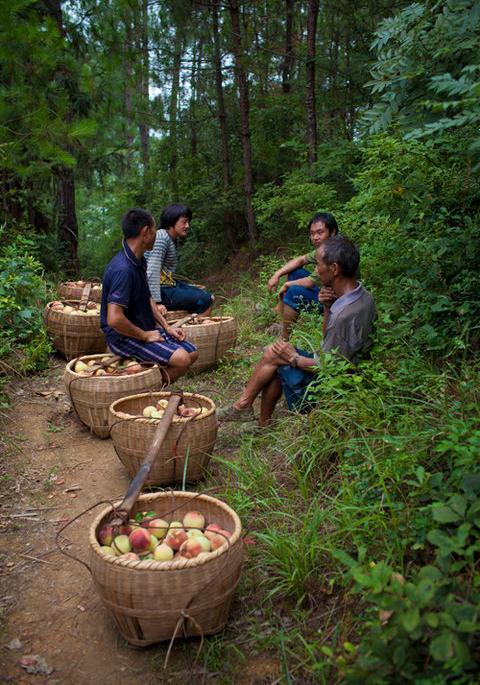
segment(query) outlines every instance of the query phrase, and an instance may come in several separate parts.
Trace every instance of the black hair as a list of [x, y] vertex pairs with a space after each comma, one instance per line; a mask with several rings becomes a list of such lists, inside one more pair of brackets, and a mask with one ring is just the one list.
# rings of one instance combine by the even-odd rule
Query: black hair
[[346, 277], [352, 277], [357, 274], [360, 258], [359, 250], [356, 246], [350, 239], [343, 235], [336, 235], [331, 237], [321, 245], [323, 260], [328, 264], [337, 263], [341, 269], [342, 275]]
[[313, 224], [318, 222], [322, 222], [326, 227], [329, 232], [330, 236], [338, 234], [338, 226], [337, 222], [335, 218], [331, 213], [325, 212], [317, 212], [311, 219], [308, 224], [308, 229], [310, 229]]
[[175, 203], [166, 207], [162, 212], [160, 218], [160, 229], [168, 230], [169, 228], [173, 227], [180, 218], [185, 217], [191, 220], [192, 218], [192, 210], [187, 206], [180, 203]]
[[144, 226], [153, 226], [155, 222], [151, 213], [146, 210], [139, 208], [135, 208], [127, 211], [124, 215], [121, 223], [123, 234], [125, 239], [137, 237]]

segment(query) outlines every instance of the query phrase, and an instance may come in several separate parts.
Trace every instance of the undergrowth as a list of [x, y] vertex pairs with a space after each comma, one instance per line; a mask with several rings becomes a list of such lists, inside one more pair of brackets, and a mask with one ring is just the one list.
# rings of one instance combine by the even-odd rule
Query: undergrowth
[[[196, 667], [205, 673], [214, 671], [220, 683], [232, 682], [250, 656], [273, 655], [278, 665], [278, 683], [412, 683], [424, 685], [475, 683], [478, 665], [480, 505], [479, 367], [473, 362], [436, 366], [410, 350], [399, 352], [399, 340], [390, 334], [380, 312], [376, 343], [371, 360], [362, 362], [355, 372], [328, 358], [318, 372], [312, 392], [316, 407], [307, 415], [291, 414], [280, 404], [273, 427], [259, 431], [243, 425], [222, 425], [213, 462], [214, 477], [202, 487], [222, 484], [221, 495], [239, 514], [247, 533], [246, 562], [232, 623], [203, 650]], [[263, 346], [274, 339], [266, 333], [273, 317], [265, 283], [275, 264], [267, 259], [258, 284], [241, 279], [237, 295], [227, 306], [240, 322], [239, 348], [211, 375], [191, 382], [205, 386], [213, 382], [220, 401], [236, 398]], [[305, 315], [295, 333], [296, 345], [319, 347], [321, 319]], [[219, 662], [219, 652], [228, 656]]]

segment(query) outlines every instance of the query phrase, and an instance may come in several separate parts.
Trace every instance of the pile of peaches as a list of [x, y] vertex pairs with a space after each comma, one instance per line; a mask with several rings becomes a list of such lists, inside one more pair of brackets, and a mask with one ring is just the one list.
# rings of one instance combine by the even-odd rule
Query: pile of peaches
[[[173, 417], [173, 422], [177, 422], [183, 419], [189, 419], [193, 417], [199, 417], [206, 414], [209, 410], [205, 407], [188, 407], [183, 404], [179, 404], [176, 414]], [[168, 399], [161, 399], [154, 405], [149, 405], [143, 409], [143, 416], [146, 418], [161, 419], [168, 404]]]
[[179, 559], [187, 559], [200, 558], [207, 556], [224, 545], [228, 545], [231, 533], [214, 522], [207, 523], [204, 516], [199, 511], [188, 511], [182, 521], [169, 522], [157, 517], [155, 512], [139, 512], [127, 525], [121, 526], [116, 530], [110, 525], [103, 525], [98, 532], [98, 540], [102, 554], [126, 560], [168, 562]]
[[65, 314], [83, 316], [98, 316], [100, 312], [101, 305], [92, 301], [89, 301], [86, 306], [86, 311], [79, 309], [79, 305], [75, 305], [65, 304], [60, 301], [53, 301], [50, 305], [50, 309], [60, 311]]
[[[72, 288], [84, 288], [86, 284], [87, 286], [88, 281], [80, 280], [76, 281], [66, 281], [65, 285]], [[102, 290], [102, 285], [100, 284], [94, 284], [91, 289], [92, 293], [93, 291], [98, 292]]]
[[100, 359], [91, 359], [86, 362], [79, 360], [74, 365], [73, 371], [81, 376], [128, 375], [138, 373], [146, 369], [136, 360], [130, 358], [113, 360], [107, 356]]

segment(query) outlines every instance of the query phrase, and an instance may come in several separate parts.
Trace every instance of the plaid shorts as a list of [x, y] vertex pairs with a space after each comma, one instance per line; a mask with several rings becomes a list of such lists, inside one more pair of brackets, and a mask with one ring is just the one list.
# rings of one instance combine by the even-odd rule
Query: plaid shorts
[[108, 346], [112, 353], [125, 357], [132, 357], [139, 361], [144, 361], [156, 363], [162, 366], [168, 365], [170, 358], [176, 350], [182, 349], [189, 353], [196, 351], [196, 346], [186, 341], [179, 341], [166, 333], [161, 327], [157, 329], [165, 340], [158, 342], [145, 342], [140, 340], [127, 337], [123, 337], [112, 342], [107, 339]]

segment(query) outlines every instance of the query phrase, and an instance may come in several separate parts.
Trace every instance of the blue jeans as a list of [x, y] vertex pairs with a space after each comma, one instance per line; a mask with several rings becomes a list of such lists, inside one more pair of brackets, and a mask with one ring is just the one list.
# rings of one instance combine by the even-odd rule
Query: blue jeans
[[[306, 413], [312, 408], [312, 404], [305, 401], [305, 397], [307, 393], [308, 387], [315, 378], [315, 373], [301, 369], [292, 367], [289, 365], [283, 365], [278, 367], [277, 374], [280, 380], [287, 404], [289, 409], [298, 411], [302, 413]], [[313, 354], [297, 348], [295, 349], [301, 356], [313, 358]]]
[[185, 310], [192, 313], [202, 313], [210, 307], [213, 301], [212, 295], [208, 292], [200, 288], [188, 284], [178, 280], [175, 286], [161, 286], [161, 303], [167, 307], [167, 310]]
[[[319, 287], [315, 285], [311, 288], [306, 288], [302, 286], [295, 285], [288, 288], [283, 298], [283, 303], [288, 305], [293, 309], [298, 312], [302, 310], [316, 310], [321, 313], [323, 310], [323, 305], [318, 302]], [[291, 272], [286, 281], [291, 281], [311, 276], [311, 272], [303, 268], [299, 268]]]

